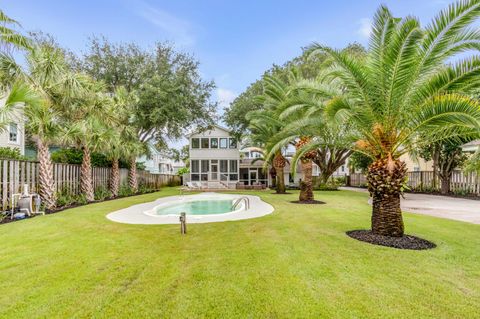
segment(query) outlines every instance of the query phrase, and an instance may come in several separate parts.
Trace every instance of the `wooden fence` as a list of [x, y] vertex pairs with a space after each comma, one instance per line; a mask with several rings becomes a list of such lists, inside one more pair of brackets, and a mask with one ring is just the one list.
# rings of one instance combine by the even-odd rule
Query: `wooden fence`
[[[20, 193], [24, 184], [28, 185], [31, 192], [38, 192], [38, 162], [29, 161], [7, 160], [0, 160], [0, 174], [1, 178], [0, 189], [0, 210], [9, 209], [11, 194]], [[80, 194], [79, 182], [80, 178], [80, 165], [68, 164], [54, 163], [53, 171], [56, 191], [67, 191], [73, 194]], [[150, 188], [157, 189], [166, 185], [175, 185], [180, 183], [180, 177], [175, 175], [157, 174], [152, 174], [146, 171], [137, 170], [137, 177], [139, 185], [144, 185]], [[111, 168], [99, 167], [92, 168], [92, 177], [94, 188], [103, 187], [108, 187], [109, 183]], [[126, 184], [128, 177], [128, 169], [121, 168], [120, 171], [120, 178], [121, 184]]]
[[[454, 171], [450, 181], [450, 191], [454, 193], [458, 193], [466, 195], [469, 194], [474, 194], [480, 197], [480, 176], [474, 173], [470, 173], [466, 174], [461, 171]], [[441, 185], [438, 176], [434, 179], [433, 171], [418, 171], [416, 172], [408, 172], [408, 186], [412, 191], [425, 192], [434, 192], [439, 191]], [[366, 186], [366, 178], [364, 174], [360, 173], [355, 173], [349, 175], [349, 182], [351, 186]]]

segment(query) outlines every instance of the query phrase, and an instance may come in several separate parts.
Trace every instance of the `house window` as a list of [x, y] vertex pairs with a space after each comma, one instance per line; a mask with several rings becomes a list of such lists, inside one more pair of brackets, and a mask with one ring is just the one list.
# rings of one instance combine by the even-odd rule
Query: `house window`
[[12, 142], [18, 142], [18, 128], [16, 123], [10, 123], [9, 130], [9, 141]]
[[208, 149], [209, 147], [209, 138], [202, 138], [201, 141], [201, 148], [204, 149]]
[[214, 149], [218, 148], [218, 138], [211, 138], [210, 141], [210, 147], [212, 148], [216, 148]]
[[192, 138], [191, 143], [191, 148], [194, 149], [198, 149], [200, 147], [200, 143], [199, 138]]
[[343, 164], [341, 167], [341, 171], [344, 172], [345, 171], [345, 167]]
[[220, 138], [220, 148], [225, 149], [227, 148], [228, 139], [226, 138]]
[[232, 150], [233, 149], [237, 148], [237, 142], [235, 138], [230, 138], [229, 141], [229, 146]]

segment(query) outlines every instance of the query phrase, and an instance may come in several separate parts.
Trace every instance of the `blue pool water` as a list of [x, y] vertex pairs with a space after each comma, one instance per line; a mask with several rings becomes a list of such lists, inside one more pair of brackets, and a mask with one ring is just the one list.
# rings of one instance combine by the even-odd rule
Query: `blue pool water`
[[180, 215], [181, 212], [184, 212], [188, 215], [198, 215], [217, 214], [221, 214], [233, 211], [232, 210], [232, 200], [200, 200], [198, 201], [192, 201], [181, 203], [172, 204], [164, 207], [160, 207], [156, 209], [156, 214], [161, 215]]

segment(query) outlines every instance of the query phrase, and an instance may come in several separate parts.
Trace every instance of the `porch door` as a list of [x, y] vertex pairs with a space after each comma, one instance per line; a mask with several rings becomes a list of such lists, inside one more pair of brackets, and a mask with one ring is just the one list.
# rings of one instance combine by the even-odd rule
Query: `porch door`
[[253, 185], [253, 183], [257, 182], [257, 170], [250, 170], [250, 185]]
[[214, 181], [218, 181], [218, 163], [212, 163], [211, 166], [211, 180]]

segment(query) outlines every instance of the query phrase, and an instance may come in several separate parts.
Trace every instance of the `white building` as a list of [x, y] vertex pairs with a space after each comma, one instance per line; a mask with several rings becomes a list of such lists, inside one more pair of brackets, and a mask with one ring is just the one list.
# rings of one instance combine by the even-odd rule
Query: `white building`
[[[25, 146], [25, 134], [23, 117], [21, 109], [17, 109], [12, 116], [11, 121], [4, 129], [0, 131], [0, 147], [6, 147], [19, 149], [20, 153], [24, 156]], [[0, 101], [0, 107], [4, 107], [6, 99], [4, 96]]]
[[180, 168], [185, 167], [185, 164], [182, 162], [176, 161], [166, 156], [160, 152], [152, 145], [150, 145], [150, 157], [144, 156], [138, 157], [137, 162], [144, 163], [146, 170], [153, 174], [172, 174], [172, 175], [176, 174]]
[[240, 155], [237, 141], [231, 134], [230, 130], [215, 125], [212, 129], [201, 132], [192, 133], [188, 136], [189, 142], [190, 166], [190, 181], [201, 182], [203, 187], [212, 188], [235, 188], [239, 178], [239, 165]]

